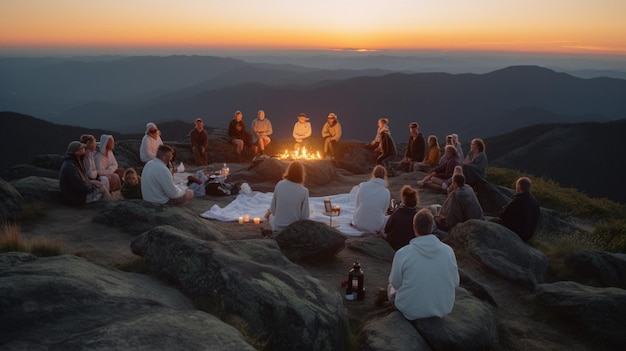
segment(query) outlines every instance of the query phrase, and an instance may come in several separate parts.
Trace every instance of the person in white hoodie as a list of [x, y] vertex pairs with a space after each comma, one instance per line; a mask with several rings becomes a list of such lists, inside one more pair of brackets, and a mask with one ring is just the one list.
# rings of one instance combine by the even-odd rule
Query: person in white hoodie
[[308, 117], [303, 113], [298, 114], [298, 122], [295, 123], [293, 130], [293, 137], [295, 141], [294, 149], [301, 149], [306, 146], [306, 140], [311, 136], [312, 132], [311, 124]]
[[388, 295], [389, 299], [407, 320], [412, 320], [433, 317], [442, 317], [451, 312], [455, 301], [455, 290], [460, 281], [457, 264], [454, 252], [451, 247], [443, 243], [432, 233], [434, 221], [432, 213], [427, 209], [422, 209], [415, 214], [413, 221], [413, 229], [416, 237], [411, 240], [408, 245], [401, 248], [395, 253], [389, 278]]
[[102, 134], [100, 140], [100, 145], [94, 157], [97, 170], [100, 176], [106, 176], [109, 180], [109, 192], [120, 190], [121, 186], [121, 178], [125, 170], [118, 168], [118, 164], [112, 150], [114, 149], [114, 139], [112, 135]]
[[372, 177], [369, 181], [359, 184], [356, 196], [356, 206], [354, 216], [351, 224], [358, 229], [366, 233], [377, 234], [383, 232], [386, 220], [386, 212], [390, 204], [390, 193], [387, 187], [387, 172], [383, 166], [377, 165], [372, 172]]
[[158, 147], [163, 144], [161, 137], [161, 133], [156, 124], [150, 122], [146, 124], [146, 128], [145, 135], [143, 136], [140, 148], [140, 156], [141, 162], [146, 163], [155, 157]]

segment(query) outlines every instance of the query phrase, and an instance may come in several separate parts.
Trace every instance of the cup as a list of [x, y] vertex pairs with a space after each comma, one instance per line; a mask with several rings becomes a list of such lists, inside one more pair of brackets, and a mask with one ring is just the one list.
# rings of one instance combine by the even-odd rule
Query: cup
[[335, 216], [340, 216], [340, 210], [341, 212], [340, 206], [336, 205], [333, 206], [333, 212], [337, 215]]

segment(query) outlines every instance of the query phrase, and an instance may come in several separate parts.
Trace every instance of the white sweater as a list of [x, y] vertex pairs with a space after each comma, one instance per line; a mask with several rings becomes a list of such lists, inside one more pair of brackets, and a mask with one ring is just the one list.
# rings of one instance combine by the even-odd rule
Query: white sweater
[[386, 219], [385, 213], [390, 204], [390, 193], [386, 186], [386, 180], [379, 178], [372, 178], [372, 179], [359, 185], [356, 196], [356, 207], [353, 219], [353, 225], [360, 230], [369, 233], [377, 233], [382, 232], [385, 225]]
[[270, 223], [274, 231], [280, 231], [289, 225], [301, 219], [308, 219], [310, 215], [309, 204], [309, 192], [307, 188], [299, 184], [286, 180], [281, 180], [276, 184], [274, 191], [270, 208], [271, 214]]
[[144, 167], [141, 176], [141, 187], [143, 200], [154, 203], [165, 204], [171, 199], [178, 199], [185, 195], [185, 189], [176, 185], [174, 182], [172, 174], [165, 164], [159, 158], [154, 158], [147, 163]]
[[432, 317], [442, 317], [452, 311], [455, 299], [455, 289], [459, 284], [459, 279], [457, 263], [453, 250], [447, 245], [441, 242], [436, 236], [431, 234], [417, 237], [411, 240], [408, 245], [404, 246], [395, 253], [389, 278], [390, 284], [397, 290], [394, 302], [395, 307], [409, 320]]

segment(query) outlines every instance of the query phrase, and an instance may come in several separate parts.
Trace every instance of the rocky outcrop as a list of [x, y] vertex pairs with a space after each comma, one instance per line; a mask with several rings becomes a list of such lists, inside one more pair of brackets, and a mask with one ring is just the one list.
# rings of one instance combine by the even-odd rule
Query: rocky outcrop
[[591, 338], [605, 349], [622, 349], [626, 343], [626, 296], [626, 290], [615, 288], [598, 288], [586, 286], [575, 282], [568, 282], [564, 281], [551, 284], [539, 284], [535, 291], [538, 304], [544, 308], [551, 314], [556, 314], [560, 320], [565, 321], [569, 325], [574, 325], [578, 330]]
[[301, 267], [290, 262], [281, 252], [275, 241], [266, 239], [222, 242], [207, 242], [199, 240], [172, 227], [162, 226], [143, 234], [131, 242], [131, 248], [133, 252], [143, 257], [145, 265], [151, 270], [168, 276], [175, 280], [183, 292], [192, 296], [200, 307], [210, 312], [239, 320], [253, 338], [264, 341], [263, 350], [294, 350], [298, 349], [317, 350], [342, 350], [346, 348], [347, 332], [347, 318], [341, 297], [337, 292], [328, 289]]
[[[180, 292], [146, 275], [127, 273], [97, 265], [80, 258], [69, 255], [38, 259], [31, 255], [14, 253], [12, 259], [4, 260], [5, 254], [0, 254], [0, 308], [0, 348], [4, 350], [80, 350], [84, 349], [95, 350], [171, 350], [175, 349], [188, 350], [210, 348], [228, 350], [255, 350], [244, 339], [240, 332], [211, 315], [194, 309], [191, 301]], [[15, 256], [24, 256], [21, 260]]]
[[570, 253], [565, 259], [565, 264], [572, 274], [578, 278], [577, 280], [588, 285], [604, 287], [613, 287], [626, 288], [626, 254], [620, 253], [598, 252], [596, 251], [583, 250]]
[[25, 203], [24, 199], [20, 193], [9, 183], [4, 180], [5, 179], [0, 178], [0, 213], [4, 214], [5, 220], [14, 221], [22, 210]]
[[305, 260], [311, 262], [325, 263], [334, 259], [335, 255], [345, 247], [344, 243], [346, 239], [340, 232], [324, 223], [308, 220], [300, 220], [290, 225], [273, 237], [286, 257], [295, 262], [299, 260]]
[[400, 312], [395, 311], [382, 318], [369, 321], [363, 329], [359, 337], [360, 349], [375, 351], [392, 350], [487, 350], [495, 348], [498, 341], [497, 324], [491, 307], [478, 299], [463, 288], [457, 288], [455, 304], [451, 313], [441, 318], [436, 317], [420, 319], [410, 322], [404, 318]]
[[202, 220], [198, 220], [198, 215], [189, 208], [156, 204], [141, 200], [127, 200], [122, 201], [106, 203], [105, 208], [92, 218], [94, 222], [110, 226], [117, 227], [133, 235], [137, 235], [161, 225], [171, 225], [204, 240], [222, 240], [223, 236], [217, 228], [214, 222]]
[[521, 282], [533, 286], [544, 281], [544, 276], [548, 266], [547, 257], [541, 252], [529, 246], [520, 239], [518, 235], [502, 225], [491, 222], [479, 220], [469, 220], [454, 227], [449, 233], [445, 241], [454, 248], [456, 255], [467, 253], [490, 271], [512, 281]]
[[44, 177], [31, 176], [13, 181], [12, 184], [15, 188], [22, 195], [26, 202], [32, 202], [36, 203], [41, 202], [45, 202], [61, 204], [62, 202], [58, 180]]
[[353, 237], [346, 240], [346, 247], [357, 252], [360, 252], [368, 256], [373, 257], [386, 262], [392, 262], [395, 252], [387, 242], [382, 238], [375, 236], [365, 236], [361, 237]]

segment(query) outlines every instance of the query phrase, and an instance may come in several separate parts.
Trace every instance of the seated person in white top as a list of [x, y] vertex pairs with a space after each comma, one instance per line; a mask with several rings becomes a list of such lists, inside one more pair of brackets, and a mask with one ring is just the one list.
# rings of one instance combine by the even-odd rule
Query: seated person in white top
[[351, 224], [358, 229], [364, 232], [375, 234], [382, 233], [386, 222], [386, 212], [390, 204], [390, 193], [387, 187], [387, 173], [385, 167], [378, 165], [372, 170], [372, 177], [369, 181], [361, 183], [358, 187], [356, 198], [356, 206], [354, 216]]
[[158, 147], [155, 158], [149, 161], [144, 167], [142, 172], [141, 191], [143, 200], [150, 202], [161, 204], [184, 204], [194, 197], [194, 192], [190, 189], [186, 189], [175, 184], [172, 174], [167, 165], [172, 159], [174, 151], [170, 146], [162, 145]]
[[415, 214], [413, 221], [413, 229], [416, 236], [407, 245], [401, 248], [395, 253], [389, 278], [388, 295], [389, 299], [407, 320], [412, 320], [433, 317], [442, 317], [451, 312], [455, 301], [455, 288], [459, 286], [460, 279], [455, 254], [451, 247], [441, 242], [432, 232], [434, 220], [430, 210], [422, 209]]
[[155, 157], [158, 147], [163, 144], [161, 137], [161, 132], [154, 123], [151, 122], [146, 124], [146, 130], [145, 134], [142, 139], [142, 142], [140, 148], [140, 158], [143, 163], [147, 163], [147, 162]]
[[279, 181], [275, 187], [270, 207], [265, 215], [265, 219], [269, 220], [273, 231], [281, 231], [291, 224], [299, 220], [308, 219], [310, 214], [309, 209], [309, 190], [302, 185], [304, 181], [305, 174], [303, 164], [297, 161], [293, 161], [288, 167], [285, 174], [283, 176], [283, 180]]

